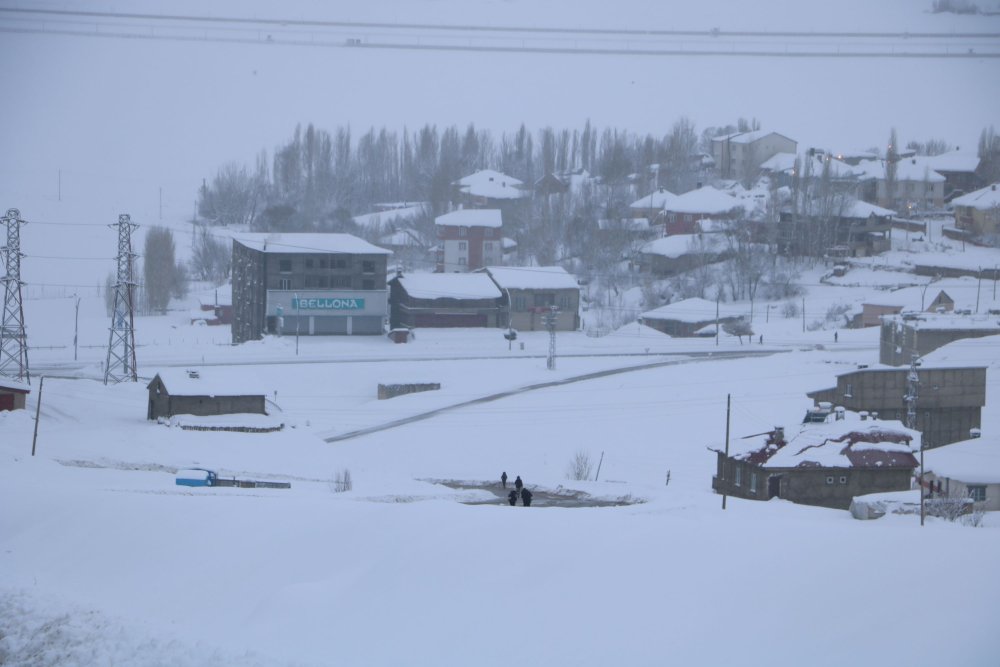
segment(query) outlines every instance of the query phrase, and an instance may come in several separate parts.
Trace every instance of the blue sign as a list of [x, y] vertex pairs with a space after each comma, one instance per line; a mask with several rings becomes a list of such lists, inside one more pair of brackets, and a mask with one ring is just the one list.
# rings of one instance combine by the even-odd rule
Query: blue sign
[[320, 297], [318, 298], [292, 298], [292, 307], [296, 309], [315, 310], [363, 310], [365, 306], [365, 298], [341, 297]]

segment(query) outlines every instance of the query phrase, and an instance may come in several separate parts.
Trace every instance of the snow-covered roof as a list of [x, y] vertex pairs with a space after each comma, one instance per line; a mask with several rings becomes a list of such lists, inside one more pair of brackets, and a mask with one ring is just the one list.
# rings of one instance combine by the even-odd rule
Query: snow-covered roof
[[650, 230], [650, 223], [648, 218], [628, 218], [612, 219], [602, 218], [597, 221], [598, 229], [603, 231], [618, 230], [632, 232], [644, 232]]
[[643, 197], [629, 205], [629, 209], [663, 209], [671, 205], [678, 196], [662, 188], [657, 191]]
[[515, 199], [528, 196], [528, 192], [523, 189], [524, 183], [517, 179], [497, 171], [486, 169], [464, 177], [454, 183], [461, 191], [473, 196], [483, 197], [495, 199]]
[[174, 396], [265, 396], [270, 392], [263, 387], [252, 382], [248, 385], [245, 379], [236, 381], [222, 374], [217, 374], [203, 368], [194, 369], [172, 368], [165, 368], [156, 373], [160, 378], [166, 388], [168, 393]]
[[1000, 347], [1000, 330], [997, 335], [992, 335], [956, 340], [928, 353], [921, 358], [921, 367], [979, 367], [986, 365], [1000, 372], [1000, 356], [997, 352]]
[[576, 278], [560, 266], [530, 267], [491, 267], [485, 269], [500, 287], [506, 289], [579, 289]]
[[895, 211], [856, 199], [851, 198], [845, 201], [841, 213], [842, 217], [847, 218], [862, 218], [866, 219], [873, 215], [883, 217], [896, 215]]
[[408, 273], [397, 279], [408, 295], [414, 298], [423, 299], [453, 298], [458, 299], [494, 299], [503, 296], [501, 291], [489, 276], [484, 273]]
[[665, 206], [667, 211], [678, 213], [694, 213], [710, 215], [715, 215], [727, 213], [733, 209], [742, 207], [742, 203], [734, 197], [711, 186], [705, 186], [677, 196]]
[[395, 232], [383, 236], [379, 238], [379, 243], [386, 246], [390, 246], [401, 247], [405, 246], [414, 247], [422, 247], [423, 243], [415, 231], [407, 228], [403, 228]]
[[[930, 164], [917, 157], [900, 159], [896, 164], [896, 173], [895, 177], [897, 181], [916, 181], [921, 182], [926, 181], [930, 183], [944, 182], [945, 178], [934, 170]], [[872, 161], [863, 161], [853, 168], [855, 172], [867, 177], [882, 180], [886, 179], [886, 163], [880, 159]]]
[[885, 322], [890, 320], [899, 325], [905, 324], [914, 329], [927, 330], [972, 330], [993, 329], [1000, 333], [1000, 316], [984, 314], [974, 315], [965, 315], [953, 313], [922, 313], [906, 313], [899, 315], [884, 316]]
[[778, 153], [761, 163], [760, 168], [765, 171], [780, 172], [788, 171], [794, 168], [795, 162], [797, 155], [794, 153]]
[[755, 130], [757, 131], [740, 132], [713, 138], [713, 142], [729, 141], [731, 143], [748, 144], [773, 134], [781, 136], [787, 139], [789, 138], [772, 131], [762, 130]]
[[0, 377], [0, 389], [11, 391], [18, 393], [30, 393], [30, 388], [27, 383], [13, 379], [4, 377]]
[[[641, 318], [645, 320], [670, 320], [694, 324], [695, 323], [714, 321], [716, 317], [717, 302], [695, 297], [676, 302], [642, 313]], [[735, 317], [744, 315], [744, 309], [735, 307], [730, 304], [720, 303], [718, 307], [719, 318]]]
[[657, 255], [669, 258], [676, 258], [690, 254], [704, 254], [717, 252], [721, 240], [712, 234], [677, 234], [656, 239], [645, 244], [640, 251], [645, 254]]
[[484, 227], [498, 228], [502, 226], [502, 218], [500, 209], [461, 209], [437, 217], [434, 224], [443, 226]]
[[358, 237], [344, 233], [246, 233], [234, 237], [234, 241], [257, 251], [269, 253], [299, 253], [303, 254], [320, 253], [370, 254], [393, 254], [389, 250], [376, 246]]
[[1000, 484], [1000, 435], [994, 434], [925, 450], [924, 457], [924, 468], [926, 472], [932, 472], [939, 477], [945, 477], [968, 484]]
[[985, 210], [1000, 206], [1000, 189], [997, 182], [989, 186], [954, 199], [951, 203], [956, 206], [971, 207], [980, 210]]
[[920, 158], [938, 172], [967, 172], [971, 173], [976, 171], [980, 164], [980, 159], [978, 155], [974, 153], [965, 153], [953, 151], [933, 156], [924, 156]]
[[905, 427], [899, 420], [861, 420], [859, 413], [844, 411], [844, 419], [836, 420], [834, 412], [823, 422], [807, 422], [785, 430], [783, 440], [773, 431], [743, 438], [730, 443], [730, 456], [769, 468], [823, 467], [828, 468], [914, 468], [918, 463], [912, 453], [920, 450], [920, 432]]
[[354, 222], [361, 227], [365, 228], [378, 227], [384, 228], [391, 225], [395, 226], [401, 223], [407, 223], [425, 214], [428, 210], [428, 205], [419, 202], [418, 204], [360, 215], [353, 218]]

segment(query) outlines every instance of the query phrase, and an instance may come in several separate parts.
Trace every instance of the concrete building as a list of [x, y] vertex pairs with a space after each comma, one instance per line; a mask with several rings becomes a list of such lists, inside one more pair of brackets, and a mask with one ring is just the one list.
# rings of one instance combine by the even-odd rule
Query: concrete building
[[640, 267], [643, 272], [662, 277], [673, 275], [723, 259], [727, 252], [726, 244], [721, 234], [676, 234], [649, 241], [639, 251]]
[[919, 463], [913, 453], [919, 450], [920, 433], [906, 428], [898, 421], [864, 420], [856, 413], [839, 410], [827, 413], [822, 421], [808, 421], [788, 433], [780, 426], [766, 433], [731, 441], [729, 457], [721, 447], [712, 447], [717, 453], [717, 472], [712, 481], [713, 488], [717, 493], [755, 500], [766, 500], [777, 497], [798, 503], [848, 510], [853, 497], [866, 494], [909, 489], [913, 472]]
[[916, 157], [909, 157], [898, 160], [895, 164], [894, 180], [890, 181], [890, 175], [886, 163], [880, 160], [861, 163], [854, 168], [870, 185], [862, 189], [863, 197], [871, 203], [897, 211], [900, 215], [905, 216], [912, 212], [941, 209], [944, 205], [945, 177], [938, 173], [927, 163]]
[[382, 335], [388, 314], [387, 261], [391, 252], [348, 234], [306, 234], [245, 234], [233, 239], [233, 313], [232, 340], [236, 343], [259, 339], [265, 334], [332, 335]]
[[995, 315], [972, 315], [917, 313], [905, 313], [900, 315], [883, 317], [880, 335], [880, 351], [879, 362], [891, 366], [910, 365], [913, 355], [921, 357], [947, 344], [960, 339], [975, 338], [1000, 334], [1000, 319]]
[[147, 419], [155, 420], [161, 417], [168, 418], [180, 414], [207, 416], [248, 413], [255, 414], [266, 414], [264, 391], [255, 392], [242, 385], [236, 386], [228, 382], [220, 382], [210, 376], [203, 377], [204, 370], [167, 369], [157, 373], [148, 386], [149, 393]]
[[797, 142], [778, 133], [758, 130], [749, 132], [741, 132], [714, 138], [712, 140], [712, 156], [719, 171], [720, 177], [724, 179], [745, 179], [754, 177], [764, 162], [778, 153], [789, 153], [793, 154], [797, 152]]
[[467, 272], [477, 270], [490, 265], [500, 265], [503, 256], [502, 237], [502, 215], [500, 209], [461, 209], [435, 218], [435, 225], [438, 239], [437, 250], [437, 272]]
[[390, 292], [390, 328], [447, 327], [500, 327], [506, 325], [506, 298], [487, 273], [400, 273], [389, 282]]
[[[642, 313], [639, 317], [640, 323], [673, 337], [690, 337], [704, 335], [715, 335], [714, 327], [717, 321], [722, 326], [736, 322], [744, 317], [744, 311], [728, 304], [714, 302], [695, 297], [679, 301]], [[710, 333], [703, 331], [707, 327], [713, 329]]]
[[19, 381], [7, 378], [0, 377], [0, 411], [9, 411], [25, 408], [27, 394], [31, 392], [28, 385]]
[[518, 330], [545, 330], [545, 318], [554, 305], [558, 311], [556, 330], [561, 331], [574, 331], [580, 329], [580, 288], [576, 278], [558, 266], [534, 267], [490, 267], [484, 269], [504, 295], [504, 301], [509, 313], [506, 324]]
[[[981, 411], [986, 402], [986, 367], [941, 367], [918, 367], [918, 397], [916, 407], [916, 429], [922, 432], [924, 447], [929, 448], [968, 439], [971, 429], [981, 428]], [[879, 418], [906, 422], [908, 407], [904, 398], [908, 392], [908, 368], [877, 367], [860, 369], [838, 375], [835, 387], [813, 391], [806, 394], [818, 404], [827, 403], [856, 411], [867, 411]]]
[[1000, 437], [993, 435], [964, 440], [924, 453], [925, 487], [934, 496], [973, 499], [975, 508], [990, 511], [1000, 511]]

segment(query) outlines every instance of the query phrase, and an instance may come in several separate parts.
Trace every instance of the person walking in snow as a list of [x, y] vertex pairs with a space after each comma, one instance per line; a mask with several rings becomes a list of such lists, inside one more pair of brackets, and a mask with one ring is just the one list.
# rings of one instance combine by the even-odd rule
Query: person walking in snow
[[521, 491], [522, 505], [526, 507], [531, 506], [532, 494], [526, 487]]
[[521, 476], [517, 476], [515, 480], [514, 485], [516, 490], [519, 495], [523, 486], [523, 483], [520, 477]]
[[512, 506], [516, 505], [517, 496], [517, 492], [513, 490], [509, 493], [508, 498], [509, 504]]
[[506, 472], [504, 471], [501, 476], [501, 480], [503, 488], [506, 488], [506, 484], [508, 477]]

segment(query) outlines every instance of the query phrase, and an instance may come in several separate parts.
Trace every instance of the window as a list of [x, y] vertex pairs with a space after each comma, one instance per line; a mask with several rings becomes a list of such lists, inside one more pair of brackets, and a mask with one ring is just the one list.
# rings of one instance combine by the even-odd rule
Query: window
[[489, 252], [493, 250], [493, 243], [491, 242], [485, 242], [484, 245], [484, 251]]
[[986, 500], [986, 485], [971, 485], [967, 486], [968, 494], [971, 499], [976, 502], [982, 502]]
[[362, 280], [362, 290], [374, 290], [375, 288], [374, 280], [368, 279], [364, 279], [366, 280]]
[[319, 266], [321, 269], [325, 269], [328, 267], [328, 263], [326, 259], [320, 259], [319, 262]]
[[279, 272], [284, 273], [291, 273], [292, 269], [292, 259], [280, 259], [279, 262]]
[[333, 288], [351, 288], [351, 276], [331, 276], [330, 281], [330, 286]]
[[308, 269], [313, 269], [314, 267], [314, 260], [310, 258], [309, 258], [305, 260], [305, 268]]
[[757, 490], [757, 472], [750, 472], [750, 485], [749, 489], [751, 493], [756, 494]]
[[279, 281], [279, 290], [291, 290], [291, 278], [280, 278]]
[[571, 300], [569, 295], [559, 295], [558, 303], [560, 310], [569, 310], [571, 306], [570, 302]]
[[734, 486], [741, 486], [742, 478], [742, 467], [737, 464], [734, 468]]
[[319, 287], [319, 281], [318, 276], [307, 275], [304, 279], [304, 284], [306, 288], [315, 288]]
[[345, 269], [349, 268], [349, 263], [347, 258], [338, 258], [331, 261], [331, 267], [337, 269]]
[[846, 388], [846, 390], [844, 396], [849, 398], [853, 396], [853, 384], [851, 383], [847, 383]]
[[460, 241], [458, 245], [459, 252], [460, 251], [466, 251], [468, 243], [464, 241]]
[[827, 476], [826, 479], [826, 484], [829, 485], [833, 485], [834, 483], [834, 477], [832, 476]]
[[362, 273], [375, 273], [375, 262], [370, 260], [363, 260], [362, 263]]
[[524, 295], [519, 295], [513, 298], [514, 311], [524, 312], [526, 305], [526, 301]]
[[545, 307], [555, 305], [555, 295], [552, 293], [536, 293], [534, 296], [534, 307]]
[[492, 238], [493, 236], [493, 229], [491, 228], [486, 228], [483, 233], [483, 237], [486, 238]]
[[459, 235], [463, 237], [467, 236], [468, 234], [468, 228], [464, 227], [459, 227]]

